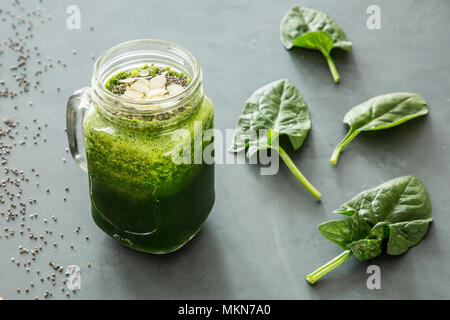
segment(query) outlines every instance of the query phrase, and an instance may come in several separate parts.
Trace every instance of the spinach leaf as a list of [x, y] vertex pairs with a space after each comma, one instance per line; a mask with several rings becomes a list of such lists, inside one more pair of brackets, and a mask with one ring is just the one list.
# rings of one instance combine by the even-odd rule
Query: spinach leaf
[[315, 49], [321, 51], [327, 61], [334, 80], [336, 83], [340, 81], [340, 76], [330, 55], [332, 48], [338, 48], [349, 51], [352, 49], [352, 44], [347, 38], [343, 30], [329, 17], [325, 14], [314, 9], [307, 8], [300, 6], [293, 6], [285, 15], [281, 21], [280, 30], [281, 41], [288, 50], [294, 47], [301, 47], [309, 49]]
[[346, 136], [337, 146], [333, 152], [330, 162], [336, 165], [339, 155], [344, 147], [360, 133], [364, 131], [371, 131], [380, 130], [393, 127], [399, 125], [408, 120], [425, 115], [429, 112], [425, 100], [419, 95], [415, 93], [400, 92], [396, 92], [375, 97], [351, 109], [344, 117], [344, 123], [348, 124], [350, 128]]
[[311, 127], [311, 119], [307, 105], [298, 89], [288, 79], [283, 79], [271, 83], [259, 89], [252, 94], [245, 104], [242, 114], [239, 118], [235, 131], [232, 145], [229, 150], [232, 152], [239, 152], [247, 149], [246, 156], [249, 158], [259, 150], [266, 149], [271, 149], [276, 150], [294, 175], [317, 200], [320, 200], [321, 196], [320, 192], [314, 188], [298, 169], [290, 158], [277, 142], [279, 136], [284, 134], [288, 136], [294, 150], [298, 150], [303, 143]]
[[388, 181], [377, 187], [362, 192], [344, 204], [334, 212], [349, 216], [341, 220], [330, 221], [319, 225], [318, 229], [325, 237], [345, 250], [341, 255], [329, 262], [306, 277], [307, 282], [314, 283], [325, 274], [335, 268], [353, 254], [361, 261], [369, 260], [380, 255], [382, 251], [382, 244], [384, 239], [388, 239], [386, 251], [388, 255], [399, 255], [405, 253], [410, 247], [415, 245], [423, 238], [432, 219], [432, 213], [430, 201], [425, 187], [417, 177], [410, 175]]

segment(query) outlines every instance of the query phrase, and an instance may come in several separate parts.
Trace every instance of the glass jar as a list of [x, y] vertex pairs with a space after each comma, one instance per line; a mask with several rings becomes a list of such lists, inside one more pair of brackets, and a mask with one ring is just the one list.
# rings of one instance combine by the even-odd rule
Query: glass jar
[[[203, 157], [205, 151], [213, 152], [213, 135], [204, 135], [213, 129], [213, 106], [210, 100], [204, 95], [201, 70], [198, 62], [191, 53], [176, 44], [157, 40], [137, 40], [120, 44], [104, 53], [95, 64], [91, 87], [78, 90], [69, 99], [67, 109], [67, 133], [71, 153], [76, 163], [88, 173], [93, 221], [106, 233], [128, 247], [151, 253], [167, 253], [178, 249], [195, 236], [209, 215], [215, 201], [214, 178], [214, 162]], [[188, 76], [190, 82], [182, 92], [174, 96], [157, 101], [136, 102], [114, 94], [105, 88], [106, 81], [119, 72], [132, 70], [153, 63], [158, 66], [167, 66]]]

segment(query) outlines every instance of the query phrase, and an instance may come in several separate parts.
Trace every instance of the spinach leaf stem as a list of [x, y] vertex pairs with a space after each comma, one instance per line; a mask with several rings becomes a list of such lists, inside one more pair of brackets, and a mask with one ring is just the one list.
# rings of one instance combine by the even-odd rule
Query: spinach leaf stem
[[349, 131], [343, 140], [337, 145], [332, 154], [330, 161], [331, 164], [335, 165], [337, 162], [339, 156], [344, 147], [351, 141], [359, 134], [359, 131]]
[[285, 163], [286, 165], [293, 174], [300, 182], [305, 188], [308, 192], [310, 192], [317, 201], [320, 201], [322, 195], [306, 178], [295, 165], [294, 163], [288, 155], [281, 146], [277, 145], [276, 145], [271, 148], [277, 150], [280, 156]]
[[329, 53], [327, 53], [323, 50], [321, 50], [328, 63], [328, 65], [335, 83], [338, 83], [340, 80], [340, 76], [338, 72], [334, 62]]
[[311, 284], [313, 284], [323, 276], [336, 268], [340, 265], [352, 255], [352, 252], [349, 250], [347, 250], [335, 258], [328, 262], [305, 277], [306, 280]]

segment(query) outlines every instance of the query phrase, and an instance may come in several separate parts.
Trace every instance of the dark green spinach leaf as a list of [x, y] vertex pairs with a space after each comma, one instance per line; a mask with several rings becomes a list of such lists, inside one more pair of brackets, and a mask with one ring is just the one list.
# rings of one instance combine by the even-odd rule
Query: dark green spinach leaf
[[279, 136], [284, 134], [288, 136], [294, 150], [298, 150], [303, 143], [311, 127], [311, 118], [306, 103], [297, 88], [289, 80], [283, 79], [271, 83], [259, 89], [253, 93], [246, 103], [237, 124], [233, 140], [233, 144], [230, 148], [230, 152], [239, 152], [247, 149], [246, 155], [249, 158], [259, 150], [266, 149], [271, 149], [276, 150], [294, 175], [317, 200], [320, 200], [321, 196], [320, 192], [316, 190], [297, 168], [290, 158], [277, 142]]
[[432, 219], [432, 213], [430, 201], [425, 187], [417, 177], [410, 175], [388, 181], [377, 187], [363, 192], [344, 204], [334, 212], [349, 216], [345, 219], [330, 221], [319, 225], [318, 229], [325, 237], [347, 251], [315, 271], [306, 277], [308, 282], [314, 283], [325, 274], [335, 268], [353, 254], [361, 261], [369, 260], [380, 255], [382, 251], [382, 244], [384, 239], [388, 239], [386, 253], [392, 255], [399, 255], [405, 253], [410, 247], [415, 245], [423, 238]]
[[314, 9], [307, 8], [300, 6], [295, 6], [286, 13], [281, 22], [280, 29], [281, 40], [284, 46], [288, 49], [295, 47], [301, 47], [309, 49], [313, 49], [321, 51], [327, 61], [334, 80], [336, 83], [340, 81], [340, 76], [330, 55], [332, 48], [338, 48], [349, 51], [352, 49], [352, 44], [347, 38], [343, 30], [329, 17], [325, 14]]
[[399, 92], [377, 96], [353, 108], [344, 116], [344, 123], [348, 124], [350, 128], [346, 136], [337, 146], [334, 151], [330, 160], [331, 164], [336, 164], [339, 156], [344, 147], [360, 133], [364, 131], [372, 131], [390, 128], [401, 124], [404, 122], [420, 116], [426, 115], [428, 111], [425, 100], [419, 95], [415, 93]]

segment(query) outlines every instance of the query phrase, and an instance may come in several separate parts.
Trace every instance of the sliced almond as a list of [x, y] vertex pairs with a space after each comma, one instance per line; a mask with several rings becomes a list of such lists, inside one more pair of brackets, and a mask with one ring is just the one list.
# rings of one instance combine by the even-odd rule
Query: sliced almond
[[132, 90], [129, 88], [127, 88], [125, 92], [122, 96], [125, 98], [133, 100], [136, 100], [140, 98], [144, 97], [144, 93], [143, 92], [139, 92], [134, 90]]
[[124, 79], [118, 81], [121, 83], [127, 84], [135, 82], [137, 79], [135, 78], [128, 78]]
[[135, 91], [142, 93], [146, 93], [151, 90], [146, 86], [142, 85], [137, 85], [133, 84], [130, 88], [130, 90]]
[[149, 81], [144, 79], [140, 79], [131, 85], [130, 88], [131, 89], [138, 92], [147, 93], [149, 90], [150, 92], [149, 85]]
[[140, 79], [135, 83], [138, 84], [149, 87], [150, 85], [150, 84], [149, 80], [145, 79]]
[[173, 96], [178, 94], [182, 92], [184, 89], [183, 87], [177, 84], [169, 84], [171, 85], [167, 86], [167, 90], [170, 96]]
[[157, 89], [151, 90], [145, 94], [147, 95], [146, 96], [150, 98], [156, 97], [158, 96], [162, 96], [168, 93], [167, 92], [165, 89], [161, 88]]
[[158, 75], [150, 79], [150, 90], [160, 89], [165, 87], [166, 81], [166, 77], [163, 75]]
[[144, 77], [149, 76], [150, 72], [148, 69], [143, 69], [145, 70], [140, 71], [139, 76]]

